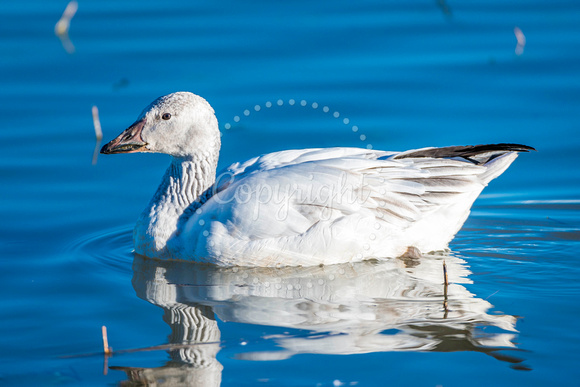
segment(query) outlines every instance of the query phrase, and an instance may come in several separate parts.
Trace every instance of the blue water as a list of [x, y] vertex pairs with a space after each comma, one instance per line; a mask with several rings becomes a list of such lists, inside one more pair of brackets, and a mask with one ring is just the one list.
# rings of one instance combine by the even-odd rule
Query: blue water
[[[69, 32], [71, 46], [54, 35], [54, 26], [68, 2], [31, 0], [5, 3], [0, 8], [0, 179], [0, 257], [2, 298], [0, 302], [0, 385], [110, 385], [130, 380], [171, 385], [273, 386], [492, 385], [574, 385], [579, 379], [580, 260], [580, 171], [578, 164], [580, 105], [580, 3], [572, 1], [480, 1], [238, 2], [81, 0]], [[535, 146], [539, 152], [521, 155], [507, 172], [487, 187], [446, 256], [426, 256], [421, 260], [297, 270], [224, 270], [146, 260], [132, 256], [131, 227], [158, 185], [169, 158], [159, 155], [100, 156], [92, 165], [95, 143], [91, 107], [97, 105], [106, 141], [131, 124], [143, 107], [160, 95], [186, 89], [206, 97], [215, 109], [223, 132], [220, 166], [273, 150], [326, 146], [357, 146], [396, 151], [427, 146], [514, 142]], [[104, 358], [100, 328], [106, 324], [113, 357]], [[526, 36], [523, 54], [516, 55], [516, 25]], [[440, 272], [445, 258], [451, 281], [446, 296]]]

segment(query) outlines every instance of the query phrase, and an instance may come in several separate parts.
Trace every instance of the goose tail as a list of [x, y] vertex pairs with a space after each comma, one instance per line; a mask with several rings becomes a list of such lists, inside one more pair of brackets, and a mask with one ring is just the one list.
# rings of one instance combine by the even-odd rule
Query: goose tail
[[481, 182], [485, 185], [503, 173], [517, 157], [519, 152], [536, 151], [533, 147], [520, 144], [504, 143], [498, 144], [491, 144], [468, 146], [454, 146], [438, 148], [426, 148], [404, 152], [394, 157], [395, 159], [412, 158], [447, 158], [462, 159], [469, 162], [486, 167], [486, 171], [480, 175]]

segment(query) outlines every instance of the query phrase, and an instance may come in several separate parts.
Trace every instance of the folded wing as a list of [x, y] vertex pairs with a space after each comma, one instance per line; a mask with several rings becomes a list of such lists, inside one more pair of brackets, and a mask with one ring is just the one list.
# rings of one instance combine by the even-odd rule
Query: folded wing
[[[494, 146], [434, 148], [398, 153], [349, 148], [311, 149], [277, 152], [232, 165], [218, 176], [207, 200], [187, 222], [187, 241], [199, 257], [209, 255], [219, 262], [238, 261], [240, 253], [248, 257], [248, 265], [296, 264], [329, 261], [328, 255], [335, 255], [337, 261], [353, 261], [371, 257], [401, 255], [410, 246], [429, 251], [444, 247], [459, 229], [468, 215], [470, 206], [486, 184], [507, 168], [523, 148], [516, 148], [511, 143]], [[206, 232], [193, 231], [201, 225]]]

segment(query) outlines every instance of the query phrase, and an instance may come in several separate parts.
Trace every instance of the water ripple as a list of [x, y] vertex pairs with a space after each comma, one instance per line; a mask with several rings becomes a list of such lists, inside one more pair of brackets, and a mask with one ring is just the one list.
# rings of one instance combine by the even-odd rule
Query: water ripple
[[80, 260], [89, 264], [94, 264], [100, 268], [111, 269], [116, 272], [121, 272], [125, 274], [130, 274], [133, 257], [132, 226], [124, 226], [115, 228], [102, 230], [95, 233], [86, 235], [74, 241], [66, 248], [76, 260]]

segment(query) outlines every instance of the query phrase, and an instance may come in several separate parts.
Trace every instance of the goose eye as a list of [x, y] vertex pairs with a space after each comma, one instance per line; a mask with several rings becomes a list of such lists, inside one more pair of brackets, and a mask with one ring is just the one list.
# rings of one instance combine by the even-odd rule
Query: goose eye
[[165, 120], [169, 120], [171, 118], [171, 114], [169, 113], [165, 113], [162, 115], [162, 119]]

